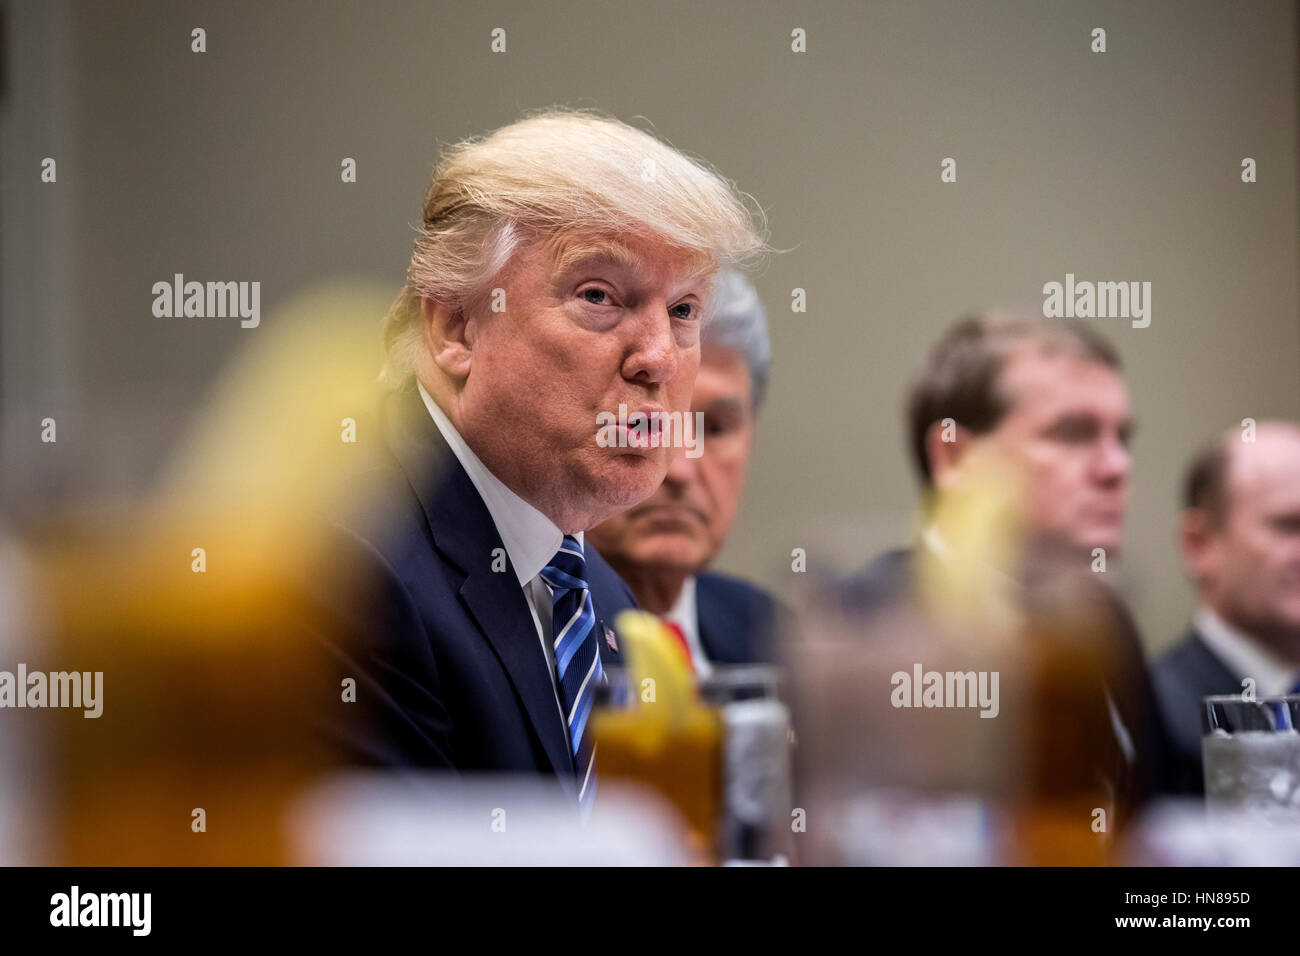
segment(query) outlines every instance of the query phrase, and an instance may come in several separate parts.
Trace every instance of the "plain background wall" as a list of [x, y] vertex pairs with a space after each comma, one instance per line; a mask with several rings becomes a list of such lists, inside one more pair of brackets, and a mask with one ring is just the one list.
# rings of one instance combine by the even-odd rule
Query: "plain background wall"
[[[810, 564], [854, 568], [882, 547], [908, 540], [916, 497], [901, 422], [901, 389], [937, 333], [960, 312], [982, 305], [1041, 305], [1044, 282], [1078, 279], [1151, 281], [1152, 326], [1136, 330], [1122, 319], [1094, 320], [1118, 344], [1128, 370], [1139, 421], [1128, 586], [1151, 648], [1175, 638], [1190, 610], [1172, 538], [1179, 478], [1188, 454], [1213, 432], [1247, 418], [1300, 417], [1300, 323], [1297, 309], [1297, 6], [1293, 2], [6, 3], [0, 292], [0, 383], [5, 494], [9, 507], [25, 511], [71, 498], [145, 489], [225, 363], [266, 327], [278, 303], [330, 276], [364, 276], [397, 290], [438, 145], [505, 125], [524, 110], [554, 104], [606, 109], [711, 162], [753, 195], [768, 214], [777, 255], [755, 279], [771, 315], [776, 360], [746, 504], [721, 565], [785, 593], [791, 587], [790, 549], [809, 550]], [[199, 280], [262, 281], [262, 330], [241, 330], [236, 320], [156, 320], [151, 314], [152, 284], [178, 272]], [[59, 446], [39, 444], [39, 418], [58, 415]], [[39, 183], [40, 159], [59, 160], [57, 186]], [[190, 53], [190, 29], [207, 29], [207, 53]], [[1258, 183], [1240, 182], [1240, 160], [1258, 160]], [[354, 156], [358, 182], [340, 183], [340, 160]], [[490, 30], [507, 30], [507, 53], [490, 53]], [[1090, 30], [1107, 29], [1107, 53], [1090, 52]], [[790, 52], [792, 28], [807, 30], [808, 53]], [[938, 178], [943, 157], [957, 159], [958, 182]], [[792, 289], [807, 290], [808, 312], [793, 314]]]

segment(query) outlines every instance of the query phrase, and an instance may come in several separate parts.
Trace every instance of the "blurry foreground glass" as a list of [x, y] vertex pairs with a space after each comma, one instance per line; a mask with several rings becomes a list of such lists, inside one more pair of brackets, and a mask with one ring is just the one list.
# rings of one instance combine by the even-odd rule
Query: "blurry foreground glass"
[[627, 671], [610, 669], [609, 683], [598, 688], [594, 724], [601, 785], [615, 779], [648, 787], [672, 803], [688, 825], [696, 859], [702, 862], [769, 861], [784, 851], [779, 824], [789, 809], [789, 714], [778, 696], [777, 670], [762, 666], [720, 666], [700, 684], [694, 701], [669, 713], [645, 698], [644, 689], [631, 687]]
[[711, 675], [700, 682], [700, 694], [705, 703], [719, 710], [724, 728], [723, 763], [723, 810], [719, 838], [724, 861], [768, 862], [789, 857], [787, 820], [790, 809], [790, 714], [779, 696], [779, 669], [763, 665], [715, 665]]
[[1233, 813], [1276, 824], [1300, 825], [1300, 709], [1300, 696], [1247, 699], [1237, 696], [1210, 696], [1202, 699], [1202, 742], [1207, 808], [1212, 816]]
[[649, 789], [667, 800], [686, 822], [689, 851], [695, 862], [716, 862], [720, 851], [717, 839], [722, 797], [721, 758], [723, 737], [721, 719], [717, 710], [703, 706], [673, 707], [670, 714], [645, 699], [646, 690], [633, 686], [626, 670], [613, 668], [607, 670], [608, 684], [597, 686], [592, 718], [600, 786], [616, 780]]

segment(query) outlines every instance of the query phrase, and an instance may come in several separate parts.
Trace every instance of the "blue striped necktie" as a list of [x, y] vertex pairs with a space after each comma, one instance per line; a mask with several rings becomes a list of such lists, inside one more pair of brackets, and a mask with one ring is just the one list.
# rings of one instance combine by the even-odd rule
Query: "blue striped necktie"
[[573, 535], [565, 535], [561, 547], [552, 560], [541, 572], [542, 579], [551, 587], [553, 603], [552, 625], [558, 687], [579, 782], [578, 802], [584, 811], [590, 808], [596, 790], [595, 754], [588, 725], [597, 685], [605, 680], [599, 653], [595, 614], [586, 579], [585, 559], [581, 543]]
[[[1274, 729], [1278, 730], [1291, 729], [1297, 729], [1292, 719], [1288, 706], [1285, 702], [1280, 701], [1273, 703]], [[1300, 695], [1300, 682], [1284, 692], [1286, 696]]]

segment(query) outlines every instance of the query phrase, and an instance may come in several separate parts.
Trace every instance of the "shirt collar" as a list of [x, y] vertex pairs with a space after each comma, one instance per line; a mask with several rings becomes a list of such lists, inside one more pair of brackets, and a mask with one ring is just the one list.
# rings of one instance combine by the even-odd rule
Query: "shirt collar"
[[1252, 637], [1231, 626], [1211, 609], [1203, 606], [1196, 614], [1195, 626], [1205, 642], [1238, 678], [1254, 678], [1256, 687], [1256, 696], [1274, 696], [1286, 693], [1294, 683], [1297, 675], [1296, 670], [1271, 649]]
[[697, 611], [695, 596], [695, 576], [691, 575], [685, 579], [678, 598], [673, 607], [664, 615], [664, 619], [677, 624], [687, 636], [688, 640], [698, 633]]
[[935, 525], [931, 524], [925, 527], [921, 535], [921, 543], [941, 559], [947, 559], [950, 554], [949, 548]]
[[685, 638], [689, 649], [693, 667], [697, 677], [702, 679], [712, 676], [713, 668], [703, 644], [700, 631], [696, 584], [696, 578], [693, 574], [685, 580], [680, 595], [672, 608], [663, 616], [664, 620], [672, 622], [680, 628]]
[[[551, 562], [563, 541], [563, 533], [549, 518], [509, 488], [486, 467], [468, 445], [443, 411], [431, 397], [422, 384], [417, 384], [419, 393], [434, 422], [486, 505], [521, 585], [525, 585], [534, 578]], [[582, 544], [584, 535], [580, 531], [575, 537]]]

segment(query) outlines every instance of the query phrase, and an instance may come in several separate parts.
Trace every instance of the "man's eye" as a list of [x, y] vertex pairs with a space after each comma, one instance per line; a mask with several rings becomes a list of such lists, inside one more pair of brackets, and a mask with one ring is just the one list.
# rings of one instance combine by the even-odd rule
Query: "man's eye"
[[1099, 430], [1095, 422], [1087, 419], [1077, 418], [1069, 418], [1057, 422], [1049, 430], [1048, 434], [1055, 440], [1070, 443], [1086, 443], [1095, 439]]
[[593, 287], [584, 290], [580, 293], [588, 303], [601, 305], [606, 304], [608, 296], [605, 290]]
[[706, 435], [718, 436], [728, 434], [738, 430], [744, 423], [741, 415], [735, 413], [733, 409], [728, 408], [723, 410], [714, 412], [706, 412], [704, 416], [704, 429]]
[[692, 318], [695, 313], [695, 306], [691, 303], [681, 303], [671, 308], [670, 313], [674, 318], [683, 319], [683, 320]]

